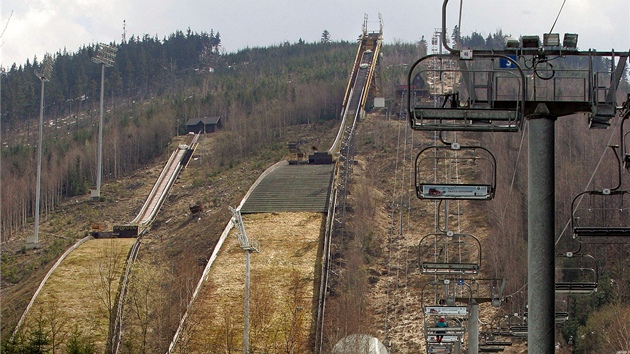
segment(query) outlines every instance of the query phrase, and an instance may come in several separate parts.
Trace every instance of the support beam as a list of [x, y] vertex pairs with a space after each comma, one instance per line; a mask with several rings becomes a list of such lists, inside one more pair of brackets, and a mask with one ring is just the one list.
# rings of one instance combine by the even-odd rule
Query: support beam
[[540, 103], [534, 115], [529, 117], [528, 149], [528, 296], [528, 354], [545, 354], [555, 352], [554, 343], [555, 289], [554, 285], [555, 259], [554, 245], [555, 215], [555, 123], [556, 117], [550, 115], [545, 104]]

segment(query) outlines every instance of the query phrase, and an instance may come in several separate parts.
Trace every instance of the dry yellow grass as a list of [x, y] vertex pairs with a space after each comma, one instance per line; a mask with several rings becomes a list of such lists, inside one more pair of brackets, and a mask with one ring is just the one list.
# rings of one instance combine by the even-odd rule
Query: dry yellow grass
[[[108, 332], [108, 319], [104, 304], [109, 295], [112, 303], [118, 291], [119, 280], [124, 268], [128, 252], [135, 239], [96, 239], [88, 241], [79, 247], [68, 256], [50, 276], [25, 319], [23, 330], [27, 331], [33, 328], [40, 322], [46, 325], [46, 329], [50, 331], [53, 326], [57, 327], [57, 343], [64, 343], [73, 331], [77, 331], [93, 341], [98, 352], [102, 352], [105, 348]], [[105, 273], [110, 273], [109, 278], [113, 279], [111, 292], [102, 281], [107, 277]]]
[[[304, 347], [313, 320], [312, 305], [315, 270], [319, 248], [320, 234], [324, 215], [320, 213], [281, 213], [277, 214], [253, 214], [243, 215], [243, 221], [248, 237], [261, 243], [260, 253], [251, 253], [250, 338], [252, 348], [274, 351], [292, 333], [294, 340], [301, 340]], [[210, 347], [222, 352], [218, 347], [224, 345], [242, 348], [245, 260], [245, 253], [238, 245], [233, 229], [223, 245], [209, 273], [197, 301], [193, 306], [178, 348], [193, 353], [207, 353]]]

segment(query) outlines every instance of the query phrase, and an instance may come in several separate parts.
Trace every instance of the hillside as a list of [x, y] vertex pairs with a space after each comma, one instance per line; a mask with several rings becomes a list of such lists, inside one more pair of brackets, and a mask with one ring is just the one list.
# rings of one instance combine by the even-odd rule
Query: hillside
[[[232, 167], [208, 176], [205, 166], [210, 162], [204, 151], [210, 151], [220, 133], [201, 139], [201, 147], [174, 187], [148, 234], [144, 237], [139, 256], [138, 264], [159, 265], [159, 270], [163, 276], [160, 287], [178, 290], [166, 293], [162, 308], [152, 310], [161, 318], [160, 331], [154, 332], [153, 345], [163, 347], [168, 344], [188, 303], [190, 294], [203, 270], [203, 264], [199, 264], [198, 259], [208, 259], [221, 232], [231, 216], [227, 206], [237, 206], [243, 196], [253, 182], [264, 169], [279, 160], [288, 157], [286, 147], [276, 150], [271, 150], [236, 163]], [[16, 285], [4, 284], [2, 289], [3, 307], [3, 338], [7, 338], [9, 332], [14, 326], [39, 283], [53, 262], [47, 262], [45, 267], [38, 266], [58, 248], [58, 254], [89, 230], [92, 223], [99, 222], [109, 227], [118, 222], [131, 220], [142, 204], [167, 158], [163, 157], [156, 160], [153, 166], [128, 177], [104, 185], [103, 192], [105, 199], [102, 203], [92, 202], [86, 197], [65, 202], [62, 208], [48, 217], [40, 226], [42, 248], [33, 252], [24, 251], [24, 238], [32, 229], [27, 229], [13, 241], [3, 245], [3, 274], [20, 274], [24, 279], [14, 279]], [[287, 129], [287, 134], [306, 141], [309, 145], [323, 146], [334, 137], [334, 126], [324, 125], [300, 126]], [[188, 207], [198, 203], [204, 204], [204, 212], [192, 219]], [[178, 140], [174, 140], [172, 146], [178, 146]], [[34, 269], [24, 274], [23, 269]]]
[[[224, 117], [224, 129], [204, 137], [195, 156], [174, 187], [148, 233], [143, 237], [138, 260], [133, 270], [122, 343], [124, 352], [163, 352], [168, 348], [212, 251], [231, 216], [227, 206], [237, 206], [251, 185], [267, 167], [291, 157], [285, 143], [298, 140], [306, 150], [327, 148], [338, 130], [339, 93], [345, 84], [347, 61], [355, 47], [345, 44], [332, 47], [301, 44], [268, 49], [250, 49], [224, 58], [218, 71], [180, 79], [165, 96], [119, 102], [108, 119], [110, 135], [108, 172], [101, 202], [90, 201], [85, 193], [59, 198], [77, 183], [84, 189], [92, 177], [94, 129], [79, 132], [55, 146], [61, 149], [51, 154], [51, 165], [68, 174], [60, 174], [40, 229], [41, 249], [26, 251], [23, 240], [34, 231], [27, 205], [11, 211], [16, 220], [27, 225], [2, 244], [2, 339], [8, 338], [30, 298], [54, 260], [97, 222], [108, 228], [114, 224], [131, 220], [141, 206], [171, 150], [182, 140], [171, 136], [187, 118], [210, 114]], [[421, 147], [435, 144], [435, 135], [408, 131], [408, 123], [392, 112], [401, 111], [394, 98], [388, 111], [373, 111], [358, 124], [344, 225], [337, 230], [325, 325], [324, 352], [330, 352], [336, 341], [351, 333], [368, 333], [380, 339], [392, 353], [417, 352], [423, 350], [422, 288], [431, 277], [418, 274], [418, 239], [437, 228], [436, 206], [431, 202], [417, 200], [413, 188], [413, 159]], [[312, 292], [303, 285], [314, 281], [315, 234], [320, 235], [321, 215], [306, 213], [282, 213], [245, 216], [246, 225], [263, 245], [263, 252], [253, 255], [253, 284], [260, 284], [252, 307], [259, 310], [255, 346], [274, 352], [282, 341], [288, 346], [306, 342], [303, 329], [312, 323], [303, 310]], [[457, 136], [458, 141], [485, 145], [498, 155], [498, 194], [493, 202], [455, 202], [449, 212], [456, 229], [474, 234], [483, 241], [482, 276], [508, 278], [506, 293], [513, 295], [499, 312], [482, 304], [482, 322], [487, 325], [498, 315], [525, 311], [527, 158], [521, 134], [470, 134]], [[236, 246], [232, 233], [222, 249], [222, 259], [202, 291], [202, 302], [210, 305], [198, 314], [192, 314], [181, 351], [204, 352], [198, 347], [224, 339], [225, 350], [238, 351], [241, 329], [243, 252]], [[628, 245], [589, 247], [601, 263], [601, 287], [593, 297], [573, 297], [564, 301], [571, 313], [570, 321], [558, 326], [557, 341], [567, 348], [568, 338], [601, 331], [598, 315], [616, 313], [621, 320], [628, 313], [629, 291]], [[576, 248], [563, 229], [572, 197], [587, 185], [611, 131], [588, 131], [584, 120], [571, 118], [558, 120], [558, 218], [559, 251]], [[384, 92], [391, 98], [405, 74], [403, 66], [421, 51], [413, 44], [384, 48], [383, 69]], [[103, 346], [86, 328], [64, 328], [64, 337]], [[609, 186], [616, 176], [615, 166], [607, 163], [594, 179], [596, 187]], [[593, 341], [578, 341], [576, 352], [588, 353], [605, 346], [603, 336]], [[8, 166], [19, 166], [20, 157], [33, 155], [31, 149], [25, 147], [12, 149]], [[222, 315], [215, 319], [221, 328], [207, 326], [206, 314]], [[204, 212], [192, 217], [189, 206], [203, 204]], [[46, 331], [28, 330], [23, 340], [34, 339]], [[26, 186], [25, 178], [16, 173], [11, 182]], [[285, 334], [292, 331], [278, 324], [298, 325], [293, 337]], [[230, 301], [216, 305], [214, 296], [223, 294]], [[508, 352], [523, 352], [523, 346], [516, 343]], [[86, 291], [70, 281], [71, 292]], [[274, 328], [276, 336], [267, 335], [261, 328]], [[17, 189], [3, 192], [29, 196]], [[18, 134], [12, 142], [24, 142], [24, 136]], [[622, 322], [617, 328], [621, 334], [625, 329]], [[274, 296], [288, 301], [269, 301]], [[32, 174], [27, 168], [16, 172]], [[91, 262], [88, 254], [81, 262]], [[58, 197], [60, 205], [52, 207]]]

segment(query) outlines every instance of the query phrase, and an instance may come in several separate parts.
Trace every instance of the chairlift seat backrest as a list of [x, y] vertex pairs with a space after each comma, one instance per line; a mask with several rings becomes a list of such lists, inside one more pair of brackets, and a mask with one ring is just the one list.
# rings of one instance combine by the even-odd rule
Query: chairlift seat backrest
[[598, 282], [598, 264], [594, 257], [588, 254], [579, 254], [568, 252], [569, 253], [557, 255], [560, 259], [564, 258], [564, 262], [558, 262], [556, 269], [555, 292], [569, 294], [590, 294], [597, 290]]

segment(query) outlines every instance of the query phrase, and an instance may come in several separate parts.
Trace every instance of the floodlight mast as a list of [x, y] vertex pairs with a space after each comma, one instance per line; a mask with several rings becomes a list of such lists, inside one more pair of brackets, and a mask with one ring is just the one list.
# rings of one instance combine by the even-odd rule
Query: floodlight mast
[[35, 221], [34, 232], [33, 237], [27, 237], [26, 244], [27, 249], [39, 248], [38, 232], [39, 234], [39, 223], [41, 187], [41, 164], [42, 156], [43, 134], [43, 123], [44, 101], [44, 94], [45, 82], [50, 80], [52, 72], [52, 59], [50, 55], [46, 54], [43, 61], [41, 71], [37, 70], [36, 69], [35, 74], [41, 81], [40, 109], [39, 126], [38, 157], [37, 171], [36, 188], [36, 197], [34, 221]]
[[100, 43], [97, 47], [97, 54], [92, 59], [93, 62], [101, 65], [101, 81], [100, 102], [99, 125], [98, 151], [97, 174], [97, 179], [96, 194], [91, 196], [95, 199], [100, 199], [100, 193], [102, 177], [102, 146], [103, 124], [103, 112], [104, 90], [104, 78], [105, 66], [110, 67], [114, 65], [117, 48], [112, 46]]
[[230, 206], [229, 209], [233, 214], [232, 223], [240, 229], [237, 233], [237, 238], [239, 245], [246, 253], [245, 291], [244, 310], [244, 323], [243, 346], [243, 354], [249, 354], [249, 303], [250, 281], [250, 252], [259, 252], [260, 246], [257, 241], [248, 239], [242, 220], [240, 209], [235, 209]]

